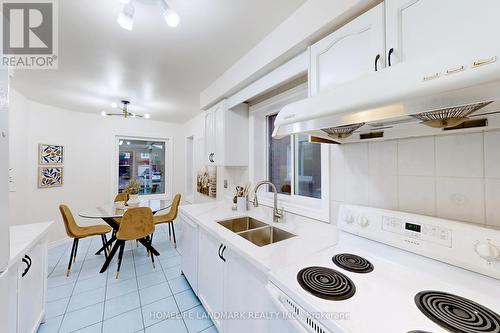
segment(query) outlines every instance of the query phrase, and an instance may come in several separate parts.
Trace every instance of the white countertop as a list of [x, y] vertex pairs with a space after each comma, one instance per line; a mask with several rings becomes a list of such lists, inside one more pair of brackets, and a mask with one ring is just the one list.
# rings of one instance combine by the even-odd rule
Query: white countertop
[[[284, 217], [280, 223], [272, 223], [272, 209], [268, 207], [251, 208], [247, 213], [240, 213], [231, 210], [231, 205], [224, 202], [209, 203], [180, 206], [180, 213], [189, 218], [210, 234], [217, 238], [232, 251], [245, 258], [263, 272], [285, 266], [335, 244], [337, 240], [337, 228], [333, 225], [284, 212]], [[277, 243], [259, 247], [238, 235], [218, 224], [216, 222], [227, 219], [242, 216], [249, 216], [271, 225], [292, 233], [298, 236]]]
[[49, 229], [53, 222], [46, 222], [42, 223], [38, 223], [22, 225], [16, 225], [10, 227], [10, 254], [9, 267], [15, 263], [24, 255], [27, 250], [37, 243], [40, 239], [46, 235]]

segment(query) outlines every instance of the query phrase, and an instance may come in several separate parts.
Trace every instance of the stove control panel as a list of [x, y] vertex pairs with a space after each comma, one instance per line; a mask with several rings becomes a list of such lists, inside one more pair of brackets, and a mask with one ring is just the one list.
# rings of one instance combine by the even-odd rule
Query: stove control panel
[[417, 254], [495, 278], [500, 279], [500, 229], [480, 225], [409, 213], [362, 206], [348, 205], [342, 205], [339, 210], [338, 226], [342, 231], [408, 251]]
[[452, 246], [452, 230], [433, 225], [417, 223], [395, 217], [387, 216], [382, 216], [382, 229], [388, 232], [395, 233], [410, 238], [410, 240], [415, 240], [419, 241], [432, 242], [443, 246], [450, 247]]

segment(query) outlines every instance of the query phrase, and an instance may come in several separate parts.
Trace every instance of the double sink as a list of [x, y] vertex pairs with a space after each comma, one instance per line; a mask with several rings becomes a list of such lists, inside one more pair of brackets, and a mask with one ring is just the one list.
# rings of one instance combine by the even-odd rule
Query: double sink
[[265, 223], [250, 217], [241, 217], [239, 218], [230, 219], [218, 222], [217, 223], [242, 237], [251, 242], [257, 246], [261, 247], [279, 242], [296, 236], [296, 235], [275, 227], [269, 225]]

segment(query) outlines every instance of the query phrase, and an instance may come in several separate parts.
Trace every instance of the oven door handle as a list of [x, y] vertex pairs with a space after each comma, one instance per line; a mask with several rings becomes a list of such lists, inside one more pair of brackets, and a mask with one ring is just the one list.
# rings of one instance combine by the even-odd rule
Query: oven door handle
[[[267, 284], [265, 288], [269, 294], [272, 302], [280, 311], [286, 314], [289, 314], [293, 312], [289, 311], [279, 299], [279, 295], [276, 291], [272, 290], [275, 289], [268, 284]], [[288, 323], [295, 329], [297, 333], [310, 333], [310, 331], [300, 323], [300, 321], [293, 319], [287, 319], [289, 320], [285, 320], [287, 324]]]

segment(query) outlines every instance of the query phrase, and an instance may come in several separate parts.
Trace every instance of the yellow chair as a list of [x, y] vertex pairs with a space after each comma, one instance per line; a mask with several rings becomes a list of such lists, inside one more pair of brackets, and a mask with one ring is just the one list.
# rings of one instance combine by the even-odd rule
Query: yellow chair
[[[125, 193], [121, 192], [123, 193], [118, 193], [115, 197], [114, 202], [122, 202], [126, 203], [129, 199], [129, 194]], [[118, 224], [120, 224], [121, 218], [114, 218], [113, 220]]]
[[[150, 208], [146, 207], [140, 207], [136, 208], [129, 208], [122, 217], [120, 225], [116, 235], [117, 240], [110, 254], [111, 258], [119, 248], [118, 265], [116, 276], [118, 278], [122, 261], [125, 244], [127, 240], [132, 240], [145, 239], [149, 244], [151, 244], [149, 236], [153, 234], [155, 229], [155, 225], [153, 219], [153, 214]], [[153, 254], [151, 254], [152, 266], [155, 267]]]
[[[68, 237], [73, 238], [73, 242], [72, 249], [67, 271], [67, 276], [69, 276], [72, 264], [76, 259], [79, 241], [81, 239], [93, 236], [100, 236], [104, 247], [107, 242], [106, 234], [112, 231], [112, 228], [106, 225], [80, 226], [77, 224], [68, 206], [63, 204], [58, 206], [64, 222], [64, 224]], [[105, 254], [106, 258], [107, 256], [106, 250]]]
[[158, 215], [154, 216], [154, 221], [155, 225], [161, 224], [168, 223], [169, 229], [169, 238], [170, 240], [173, 233], [174, 245], [176, 248], [176, 239], [175, 234], [174, 221], [177, 217], [178, 213], [178, 208], [181, 200], [181, 196], [180, 194], [176, 194], [173, 199], [171, 207], [168, 213], [166, 214]]
[[129, 195], [126, 193], [121, 192], [123, 193], [118, 193], [115, 197], [114, 202], [121, 202], [119, 201], [127, 202], [129, 199]]

